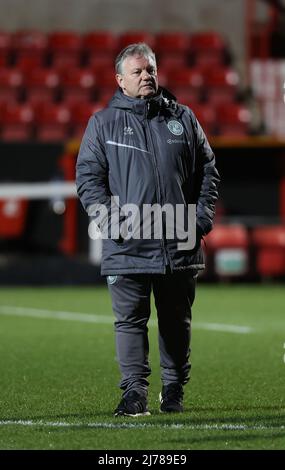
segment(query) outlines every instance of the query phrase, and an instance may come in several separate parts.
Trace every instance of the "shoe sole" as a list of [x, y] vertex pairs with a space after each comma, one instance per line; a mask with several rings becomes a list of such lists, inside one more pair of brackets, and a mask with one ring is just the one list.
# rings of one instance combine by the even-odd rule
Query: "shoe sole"
[[122, 416], [131, 417], [148, 416], [152, 415], [151, 414], [148, 410], [147, 412], [134, 414], [122, 413], [118, 413], [113, 415], [116, 417], [120, 417]]

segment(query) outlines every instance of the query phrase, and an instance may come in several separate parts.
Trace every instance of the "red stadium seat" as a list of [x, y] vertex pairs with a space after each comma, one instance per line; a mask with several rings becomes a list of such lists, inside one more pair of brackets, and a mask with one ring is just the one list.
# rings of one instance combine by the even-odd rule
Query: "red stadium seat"
[[237, 90], [238, 92], [239, 77], [236, 71], [230, 68], [221, 68], [217, 67], [204, 70], [204, 74], [206, 91], [208, 100], [214, 105], [227, 104], [232, 103], [236, 100]]
[[205, 237], [207, 254], [213, 259], [214, 269], [215, 274], [220, 277], [227, 277], [242, 276], [248, 273], [248, 255], [249, 239], [247, 231], [244, 226], [239, 224], [227, 225], [216, 224], [213, 230]]
[[12, 49], [12, 37], [11, 33], [0, 31], [0, 66], [3, 67], [9, 65], [10, 61], [10, 57]]
[[154, 35], [148, 32], [138, 31], [130, 31], [123, 33], [119, 36], [118, 43], [118, 52], [125, 48], [126, 47], [131, 44], [138, 43], [145, 43], [150, 46], [148, 47], [154, 48], [156, 40]]
[[52, 102], [56, 100], [60, 82], [60, 78], [58, 73], [55, 69], [51, 68], [36, 68], [31, 70], [25, 74], [24, 82], [25, 86], [26, 94], [26, 99], [33, 105], [37, 105], [46, 102]]
[[217, 131], [217, 120], [216, 111], [213, 107], [206, 103], [201, 104], [197, 103], [193, 104], [189, 103], [189, 107], [191, 108], [202, 127], [204, 131], [207, 135], [215, 135]]
[[66, 72], [62, 74], [62, 78], [61, 82], [62, 88], [62, 96], [63, 100], [67, 103], [72, 104], [80, 102], [87, 102], [92, 101], [95, 88], [95, 84], [96, 80], [94, 71], [87, 69], [80, 69], [76, 68], [76, 69], [67, 70]]
[[118, 42], [117, 38], [114, 34], [110, 32], [99, 31], [97, 32], [90, 32], [84, 35], [82, 41], [82, 45], [84, 49], [90, 52], [96, 52], [105, 53], [103, 52], [111, 53], [115, 53], [118, 47]]
[[71, 116], [70, 109], [66, 105], [62, 104], [56, 104], [46, 103], [40, 107], [37, 111], [36, 116], [36, 125], [37, 123], [36, 135], [37, 139], [42, 142], [63, 141], [69, 138], [70, 132], [70, 122]]
[[67, 67], [79, 67], [81, 64], [82, 40], [81, 36], [74, 32], [54, 32], [49, 35], [49, 51], [51, 55], [51, 61], [52, 65], [58, 69], [62, 69], [63, 70]]
[[82, 43], [85, 59], [86, 64], [90, 67], [114, 67], [114, 60], [118, 47], [118, 42], [117, 37], [113, 34], [109, 32], [91, 32], [83, 36]]
[[162, 68], [169, 71], [169, 73], [172, 73], [172, 70], [179, 68], [186, 68], [188, 65], [188, 56], [183, 53], [176, 53], [174, 54], [162, 54], [159, 56], [157, 61], [158, 69]]
[[16, 238], [22, 235], [24, 230], [28, 205], [28, 201], [19, 199], [7, 199], [5, 200], [0, 200], [0, 238], [5, 238], [9, 239]]
[[97, 102], [91, 103], [78, 103], [72, 107], [72, 114], [71, 112], [72, 120], [71, 124], [72, 126], [72, 137], [82, 140], [81, 139], [88, 123], [89, 118], [96, 112], [104, 108], [104, 103]]
[[186, 68], [188, 64], [189, 46], [189, 33], [180, 33], [161, 33], [156, 35], [156, 47], [158, 66], [167, 69], [174, 69], [180, 67]]
[[188, 53], [190, 44], [190, 36], [188, 33], [174, 32], [172, 33], [160, 33], [156, 35], [156, 50], [158, 55], [164, 52], [167, 53], [176, 53], [181, 52]]
[[180, 69], [174, 70], [169, 74], [168, 79], [168, 86], [171, 92], [177, 97], [178, 101], [184, 104], [196, 103], [200, 101], [203, 88], [203, 78], [202, 74], [198, 71], [194, 69], [188, 68], [182, 68]]
[[6, 68], [2, 67], [4, 68], [0, 68], [0, 104], [7, 103], [17, 102], [20, 98], [22, 89], [23, 80], [23, 76], [21, 71], [15, 68]]
[[16, 65], [23, 70], [25, 68], [40, 67], [45, 65], [46, 55], [48, 44], [48, 39], [46, 34], [42, 32], [38, 31], [31, 31], [21, 31], [14, 33], [12, 41], [12, 45], [14, 53], [16, 57]]
[[160, 86], [168, 88], [168, 81], [169, 73], [166, 68], [165, 70], [163, 67], [158, 67], [158, 82]]
[[253, 244], [256, 249], [256, 267], [258, 274], [262, 277], [285, 276], [285, 225], [276, 226], [265, 226], [257, 227], [252, 231], [251, 238]]
[[219, 128], [219, 134], [226, 136], [240, 137], [248, 135], [250, 130], [249, 126], [251, 121], [251, 114], [250, 110], [246, 107], [237, 103], [230, 103], [230, 104], [218, 106], [216, 111], [217, 113], [217, 120]]
[[31, 106], [27, 104], [10, 104], [5, 107], [2, 112], [1, 121], [1, 141], [26, 141], [31, 139], [33, 135], [34, 112]]
[[205, 66], [203, 65], [212, 66], [222, 66], [225, 62], [225, 56], [226, 46], [223, 37], [219, 33], [213, 32], [205, 32], [203, 33], [194, 33], [191, 35], [190, 42], [191, 55], [192, 59], [197, 66]]
[[115, 77], [115, 73], [114, 68], [108, 69], [103, 69], [99, 71], [95, 67], [94, 72], [96, 79], [96, 97], [97, 101], [104, 102], [104, 103], [108, 102], [111, 97], [112, 97], [118, 86]]

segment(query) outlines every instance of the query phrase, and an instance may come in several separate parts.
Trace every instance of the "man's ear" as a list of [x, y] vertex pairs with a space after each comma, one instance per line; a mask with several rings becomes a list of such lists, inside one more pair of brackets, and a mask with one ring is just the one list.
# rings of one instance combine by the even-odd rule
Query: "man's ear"
[[120, 74], [116, 74], [116, 78], [115, 76], [117, 82], [120, 88], [121, 87], [122, 89], [123, 76]]

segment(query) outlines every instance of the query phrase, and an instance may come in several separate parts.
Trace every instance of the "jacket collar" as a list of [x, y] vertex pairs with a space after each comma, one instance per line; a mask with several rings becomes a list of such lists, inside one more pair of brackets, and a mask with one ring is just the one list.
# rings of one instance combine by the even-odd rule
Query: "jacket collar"
[[147, 99], [132, 98], [126, 95], [122, 92], [121, 88], [118, 88], [108, 105], [108, 107], [119, 109], [123, 109], [127, 111], [131, 112], [137, 115], [142, 118], [149, 117], [153, 117], [160, 114], [165, 109], [173, 109], [177, 107], [177, 101], [174, 95], [173, 95], [167, 90], [161, 87], [159, 87], [156, 95]]

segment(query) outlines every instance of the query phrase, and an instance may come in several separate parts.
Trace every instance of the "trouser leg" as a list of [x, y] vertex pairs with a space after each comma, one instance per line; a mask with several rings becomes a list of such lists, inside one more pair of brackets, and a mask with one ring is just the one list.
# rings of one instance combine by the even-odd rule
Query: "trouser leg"
[[147, 378], [151, 372], [148, 360], [149, 348], [147, 323], [150, 315], [150, 300], [151, 284], [149, 275], [137, 274], [117, 276], [116, 282], [112, 284], [108, 283], [109, 290], [111, 294], [113, 310], [116, 318], [115, 325], [116, 347], [117, 357], [121, 373], [121, 378], [120, 387], [124, 392], [123, 396], [133, 389], [146, 394], [148, 383]]
[[196, 279], [192, 272], [174, 273], [155, 276], [153, 282], [153, 289], [158, 318], [161, 376], [163, 385], [168, 385], [171, 383], [179, 383], [183, 385], [187, 383], [190, 377], [190, 370], [191, 366], [190, 361], [191, 319], [191, 309], [195, 296]]

